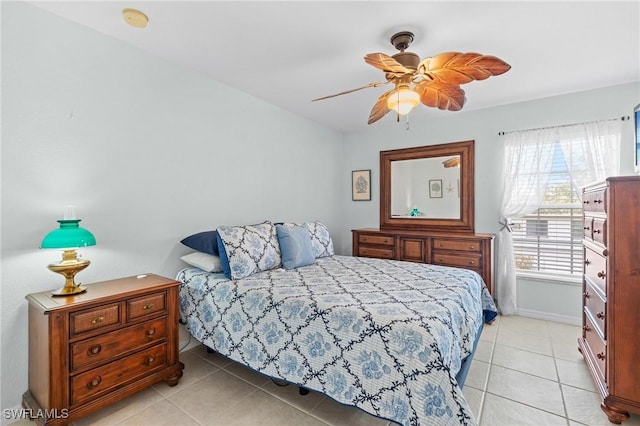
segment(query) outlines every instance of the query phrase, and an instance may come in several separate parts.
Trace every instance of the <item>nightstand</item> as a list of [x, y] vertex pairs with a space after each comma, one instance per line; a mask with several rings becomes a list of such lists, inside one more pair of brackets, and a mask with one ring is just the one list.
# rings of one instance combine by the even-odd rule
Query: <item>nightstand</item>
[[87, 292], [71, 296], [55, 297], [48, 291], [28, 295], [29, 343], [29, 389], [23, 396], [22, 406], [28, 410], [33, 420], [42, 425], [64, 425], [161, 381], [165, 381], [170, 386], [175, 386], [181, 377], [184, 366], [178, 359], [178, 289], [180, 282], [153, 274], [136, 276], [89, 284]]

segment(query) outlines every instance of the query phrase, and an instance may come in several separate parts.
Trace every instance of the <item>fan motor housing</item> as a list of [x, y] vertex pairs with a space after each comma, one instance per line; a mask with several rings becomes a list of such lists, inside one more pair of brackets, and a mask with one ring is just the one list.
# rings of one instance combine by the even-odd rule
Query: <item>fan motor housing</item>
[[407, 68], [414, 70], [416, 70], [420, 62], [420, 58], [416, 53], [403, 51], [392, 56], [395, 60]]

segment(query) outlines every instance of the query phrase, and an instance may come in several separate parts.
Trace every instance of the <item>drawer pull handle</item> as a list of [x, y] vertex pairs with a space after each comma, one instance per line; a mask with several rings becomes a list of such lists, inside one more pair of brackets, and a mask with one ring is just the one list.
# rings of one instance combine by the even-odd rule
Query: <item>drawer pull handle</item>
[[598, 278], [600, 278], [604, 279], [606, 275], [604, 271], [601, 271], [597, 273]]
[[595, 356], [600, 360], [605, 360], [605, 355], [602, 351], [601, 353], [599, 353]]
[[147, 365], [150, 365], [155, 362], [155, 357], [153, 356], [149, 356], [145, 361], [146, 366]]
[[153, 308], [154, 304], [152, 303], [147, 303], [149, 304], [145, 304], [142, 308], [144, 310], [148, 310], [152, 308]]
[[444, 259], [443, 258], [439, 258], [438, 261], [440, 262], [444, 262]]
[[469, 263], [469, 265], [475, 265], [475, 261], [474, 260], [470, 260]]
[[583, 204], [587, 204], [588, 205], [589, 204], [589, 200], [585, 200], [584, 199]]
[[588, 265], [592, 262], [588, 259], [585, 259], [584, 262], [585, 265]]
[[598, 199], [597, 199], [593, 201], [595, 204], [599, 204], [603, 202], [602, 200]]
[[92, 324], [98, 324], [104, 322], [105, 318], [106, 317], [100, 316], [91, 321]]
[[475, 250], [475, 246], [472, 244], [469, 245], [469, 250]]
[[596, 317], [600, 319], [604, 319], [605, 317], [605, 316], [604, 312], [598, 312], [596, 315]]
[[593, 232], [596, 234], [600, 234], [601, 232], [601, 230], [599, 229], [595, 229]]
[[584, 226], [583, 229], [586, 230], [590, 230], [590, 227], [588, 226]]
[[442, 241], [439, 246], [442, 247], [446, 246], [445, 245]]
[[87, 384], [87, 386], [89, 389], [93, 389], [97, 387], [101, 382], [102, 379], [101, 376], [97, 376]]
[[583, 325], [583, 329], [586, 333], [587, 332], [591, 331], [591, 328], [589, 326], [585, 325], [584, 327]]
[[146, 333], [146, 337], [150, 338], [155, 335], [156, 331], [156, 329], [157, 328], [153, 327], [149, 329], [148, 329]]
[[92, 345], [87, 351], [87, 355], [90, 357], [92, 357], [98, 355], [101, 351], [101, 345], [97, 344], [96, 345]]
[[588, 299], [590, 296], [591, 295], [587, 292], [584, 292], [583, 295], [584, 298]]

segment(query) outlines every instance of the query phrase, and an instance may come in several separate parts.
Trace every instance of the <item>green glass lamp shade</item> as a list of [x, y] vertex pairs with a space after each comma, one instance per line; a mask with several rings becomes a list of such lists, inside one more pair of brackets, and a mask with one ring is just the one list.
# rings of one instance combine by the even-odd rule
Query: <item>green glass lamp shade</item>
[[58, 220], [60, 227], [48, 233], [44, 238], [41, 244], [41, 248], [73, 248], [96, 245], [96, 241], [95, 238], [91, 232], [79, 226], [80, 219], [65, 219], [61, 220]]

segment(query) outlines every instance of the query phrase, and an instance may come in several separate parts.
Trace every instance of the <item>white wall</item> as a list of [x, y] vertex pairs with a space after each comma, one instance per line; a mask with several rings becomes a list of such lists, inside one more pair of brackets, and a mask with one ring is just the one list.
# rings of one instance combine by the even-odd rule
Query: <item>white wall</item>
[[47, 270], [46, 264], [60, 260], [58, 251], [37, 250], [44, 235], [56, 227], [66, 205], [76, 205], [81, 224], [95, 234], [98, 245], [81, 251], [93, 263], [76, 278], [85, 283], [148, 272], [174, 277], [183, 264], [178, 257], [190, 250], [178, 243], [185, 235], [223, 225], [254, 223], [268, 219], [276, 221], [322, 220], [333, 231], [339, 248], [342, 194], [349, 194], [350, 175], [342, 163], [342, 135], [329, 130], [192, 72], [172, 65], [122, 43], [21, 2], [2, 2], [2, 155], [1, 186], [2, 202], [1, 369], [1, 408], [16, 407], [27, 388], [27, 294], [61, 287], [64, 278]]
[[[365, 131], [346, 135], [345, 156], [346, 167], [351, 170], [372, 169], [372, 202], [350, 202], [346, 205], [342, 232], [343, 252], [351, 253], [351, 229], [379, 226], [379, 151], [393, 149], [475, 139], [475, 231], [481, 233], [497, 233], [500, 228], [498, 223], [499, 215], [504, 138], [497, 134], [502, 131], [519, 130], [628, 116], [632, 117], [633, 107], [640, 102], [640, 83], [636, 82], [606, 88], [491, 108], [479, 111], [439, 112], [427, 114], [419, 107], [410, 114], [409, 131], [404, 122], [396, 123], [393, 116], [371, 126]], [[572, 323], [580, 323], [580, 284], [560, 284], [556, 282], [518, 279], [518, 304], [521, 314]], [[625, 121], [621, 157], [621, 175], [633, 174], [633, 120]]]

